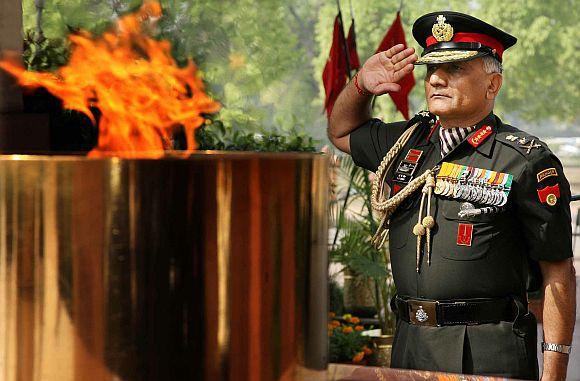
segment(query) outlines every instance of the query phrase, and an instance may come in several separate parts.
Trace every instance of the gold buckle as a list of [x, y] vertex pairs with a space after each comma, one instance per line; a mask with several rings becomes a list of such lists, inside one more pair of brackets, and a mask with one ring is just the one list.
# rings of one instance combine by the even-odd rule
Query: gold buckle
[[437, 321], [437, 309], [438, 301], [409, 300], [407, 302], [409, 309], [409, 314], [410, 322], [415, 325], [430, 326], [438, 326]]

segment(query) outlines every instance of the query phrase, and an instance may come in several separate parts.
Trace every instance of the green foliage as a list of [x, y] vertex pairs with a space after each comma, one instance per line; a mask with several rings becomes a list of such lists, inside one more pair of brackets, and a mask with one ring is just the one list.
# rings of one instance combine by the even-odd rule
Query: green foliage
[[360, 334], [359, 332], [353, 332], [349, 334], [346, 334], [342, 332], [335, 331], [329, 341], [329, 361], [333, 363], [346, 363], [351, 362], [354, 356], [361, 351], [362, 347], [368, 344], [369, 338]]
[[[359, 359], [355, 357], [358, 354], [364, 354], [364, 349], [371, 346], [370, 339], [368, 336], [363, 336], [361, 331], [356, 330], [357, 324], [352, 323], [352, 319], [359, 320], [348, 315], [343, 316], [347, 318], [341, 323], [334, 319], [328, 326], [329, 342], [329, 361], [333, 363], [359, 363], [363, 360], [364, 356]], [[358, 327], [363, 328], [360, 325]]]
[[62, 66], [68, 61], [69, 51], [68, 43], [63, 39], [59, 38], [53, 39], [44, 39], [40, 41], [36, 41], [33, 32], [29, 30], [25, 33], [24, 40], [23, 58], [25, 66], [28, 70], [44, 72], [53, 71]]
[[343, 299], [344, 295], [343, 290], [340, 286], [334, 279], [329, 279], [329, 307], [330, 311], [334, 311], [337, 314], [343, 314], [344, 306]]
[[[580, 122], [580, 94], [577, 90], [580, 67], [577, 63], [580, 59], [578, 44], [580, 33], [577, 22], [580, 16], [580, 7], [577, 0], [516, 0], [512, 1], [494, 0], [475, 0], [471, 1], [455, 0], [405, 0], [401, 16], [408, 43], [421, 53], [422, 49], [412, 37], [411, 31], [414, 20], [426, 13], [441, 10], [451, 10], [468, 13], [487, 21], [518, 37], [518, 44], [504, 53], [504, 83], [494, 110], [505, 120], [541, 136], [549, 136]], [[371, 56], [394, 20], [399, 2], [352, 0], [356, 17], [358, 50], [362, 63]], [[318, 42], [320, 46], [320, 55], [316, 58], [314, 76], [322, 72], [331, 43], [333, 17], [336, 12], [336, 4], [328, 2], [322, 7], [316, 29]], [[425, 67], [416, 67], [414, 75], [417, 83], [410, 96], [411, 113], [426, 108], [422, 78], [425, 72]], [[378, 97], [374, 113], [387, 120], [401, 119], [389, 96]], [[343, 1], [343, 12], [346, 25], [350, 24], [347, 4]], [[322, 102], [324, 94], [320, 83], [318, 102]]]
[[[245, 114], [264, 128], [292, 129], [294, 118], [299, 118], [312, 137], [325, 140], [326, 119], [323, 113], [324, 92], [321, 81], [321, 74], [328, 56], [332, 35], [332, 25], [336, 11], [336, 2], [316, 0], [259, 0], [193, 1], [181, 0], [161, 0], [165, 13], [158, 25], [158, 36], [173, 41], [175, 55], [180, 63], [192, 57], [199, 66], [209, 86], [210, 93], [226, 107], [221, 116], [225, 121], [231, 114]], [[580, 29], [576, 26], [580, 11], [577, 0], [516, 0], [509, 2], [501, 0], [414, 0], [404, 2], [402, 18], [409, 45], [420, 48], [411, 35], [412, 22], [424, 13], [445, 9], [470, 13], [504, 29], [519, 38], [519, 43], [505, 54], [505, 81], [495, 111], [507, 121], [522, 120], [525, 128], [542, 135], [579, 122], [580, 94], [575, 87], [580, 73], [578, 44]], [[120, 15], [139, 6], [141, 0], [52, 0], [47, 2], [42, 16], [45, 35], [51, 39], [63, 38], [68, 31], [82, 28], [99, 33]], [[394, 19], [400, 2], [377, 0], [352, 0], [357, 26], [358, 48], [362, 61], [371, 56]], [[417, 83], [410, 96], [411, 113], [426, 108], [421, 78], [425, 69], [418, 66], [415, 72]], [[388, 96], [382, 96], [376, 103], [375, 114], [387, 120], [401, 119]], [[36, 14], [33, 0], [23, 0], [26, 30], [35, 28]], [[349, 3], [342, 1], [345, 28], [350, 25]]]
[[198, 149], [203, 150], [255, 151], [264, 152], [276, 152], [291, 151], [316, 152], [315, 142], [311, 137], [297, 127], [284, 132], [285, 133], [269, 130], [263, 130], [259, 133], [253, 132], [254, 128], [240, 128], [236, 126], [226, 127], [222, 121], [214, 121], [196, 131], [196, 139], [199, 145]]
[[389, 258], [385, 248], [378, 250], [371, 245], [370, 240], [376, 229], [375, 216], [373, 214], [370, 200], [371, 188], [371, 181], [366, 170], [356, 166], [349, 156], [341, 156], [338, 171], [339, 175], [347, 185], [344, 198], [333, 200], [332, 205], [333, 209], [338, 209], [337, 217], [330, 222], [337, 230], [336, 234], [341, 236], [337, 243], [332, 245], [329, 252], [331, 262], [339, 263], [348, 271], [363, 280], [372, 279], [375, 305], [378, 315], [380, 326], [384, 334], [393, 333], [395, 319], [388, 306], [391, 298], [395, 292], [392, 276], [389, 266]]

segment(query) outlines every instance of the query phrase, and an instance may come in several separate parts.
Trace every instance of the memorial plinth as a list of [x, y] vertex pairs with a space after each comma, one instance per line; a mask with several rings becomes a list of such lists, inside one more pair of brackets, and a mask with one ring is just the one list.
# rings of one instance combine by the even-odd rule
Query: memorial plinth
[[0, 156], [0, 340], [0, 379], [7, 381], [164, 381], [169, 380], [296, 381], [303, 370], [324, 371], [327, 359], [327, 157], [315, 154], [198, 153], [185, 156], [177, 154], [157, 159], [95, 159], [79, 156]]

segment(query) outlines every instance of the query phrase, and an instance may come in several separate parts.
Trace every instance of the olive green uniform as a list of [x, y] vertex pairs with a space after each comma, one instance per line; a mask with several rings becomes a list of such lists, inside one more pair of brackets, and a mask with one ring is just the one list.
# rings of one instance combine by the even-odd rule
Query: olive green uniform
[[[426, 122], [399, 153], [386, 182], [392, 187], [395, 168], [411, 148], [423, 151], [415, 176], [444, 162], [466, 165], [514, 175], [512, 186], [504, 211], [464, 218], [458, 216], [462, 200], [437, 195], [433, 197], [432, 213], [436, 223], [431, 239], [431, 264], [422, 256], [419, 273], [416, 269], [416, 237], [411, 230], [417, 222], [421, 195], [420, 190], [409, 196], [391, 217], [389, 249], [393, 274], [398, 296], [434, 300], [452, 300], [512, 297], [519, 302], [520, 312], [517, 320], [475, 325], [455, 325], [436, 327], [418, 326], [398, 319], [392, 358], [392, 367], [533, 379], [538, 379], [536, 320], [527, 310], [526, 287], [528, 260], [557, 261], [571, 257], [570, 189], [559, 161], [543, 142], [503, 122], [491, 113], [470, 135], [442, 159], [438, 131]], [[383, 158], [409, 124], [405, 122], [387, 124], [373, 118], [350, 134], [351, 155], [356, 164], [374, 172]], [[470, 224], [473, 228], [470, 247], [458, 245], [458, 226], [462, 223]], [[558, 186], [560, 194], [555, 205], [549, 205], [539, 196], [544, 188]], [[492, 126], [492, 132], [476, 146], [469, 144], [469, 139], [480, 131], [481, 126]], [[551, 169], [556, 169], [540, 181], [538, 174]], [[528, 142], [535, 140], [531, 148], [515, 138]]]

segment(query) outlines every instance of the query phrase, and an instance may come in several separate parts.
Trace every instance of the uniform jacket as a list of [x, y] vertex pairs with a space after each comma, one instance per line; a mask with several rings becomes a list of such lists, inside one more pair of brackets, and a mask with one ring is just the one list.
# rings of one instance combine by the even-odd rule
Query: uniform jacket
[[[513, 297], [526, 306], [526, 285], [529, 261], [556, 261], [571, 257], [570, 189], [560, 162], [539, 139], [502, 122], [493, 113], [481, 121], [469, 136], [446, 156], [441, 158], [438, 127], [425, 122], [401, 151], [387, 180], [392, 189], [394, 172], [405, 155], [411, 148], [423, 151], [414, 177], [444, 162], [465, 165], [514, 175], [505, 210], [498, 213], [461, 218], [457, 215], [464, 200], [434, 195], [431, 213], [437, 222], [432, 234], [431, 264], [427, 265], [426, 256], [421, 257], [420, 272], [416, 272], [416, 237], [411, 231], [417, 222], [421, 192], [417, 191], [406, 200], [391, 217], [388, 247], [397, 293], [404, 297], [444, 300]], [[516, 321], [465, 326], [423, 327], [398, 321], [393, 349], [392, 364], [396, 367], [534, 379], [538, 377], [536, 354], [536, 320], [524, 307]], [[351, 133], [351, 154], [356, 164], [374, 172], [383, 158], [410, 123], [404, 122], [386, 124], [375, 118]], [[458, 245], [460, 224], [468, 224], [473, 228], [470, 245]], [[487, 125], [492, 132], [474, 146], [469, 141]], [[546, 190], [558, 188], [557, 204], [550, 206], [546, 201]], [[536, 146], [528, 150], [531, 140]]]

